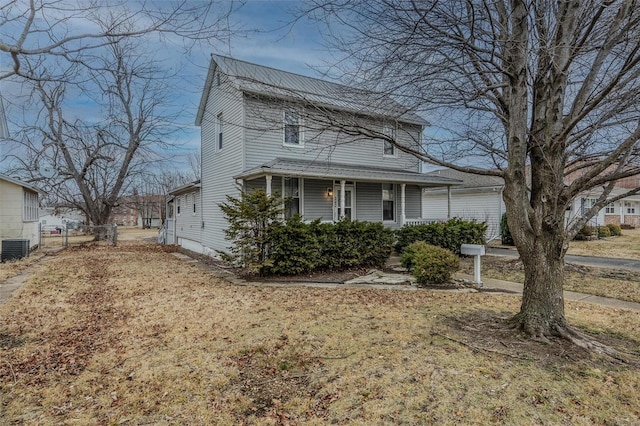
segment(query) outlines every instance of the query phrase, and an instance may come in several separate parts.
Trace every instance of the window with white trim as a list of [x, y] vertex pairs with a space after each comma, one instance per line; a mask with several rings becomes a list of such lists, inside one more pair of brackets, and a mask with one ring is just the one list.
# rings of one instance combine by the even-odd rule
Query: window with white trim
[[179, 196], [177, 197], [176, 198], [176, 214], [178, 217], [181, 213], [181, 197]]
[[36, 192], [32, 192], [25, 189], [23, 192], [23, 221], [27, 222], [32, 221], [38, 221], [38, 195]]
[[[383, 155], [387, 157], [396, 157], [396, 148], [394, 144], [387, 140], [383, 140]], [[391, 139], [395, 141], [396, 137], [395, 127], [390, 125], [383, 125], [383, 134]]]
[[626, 212], [628, 214], [635, 214], [636, 212], [635, 205], [629, 202], [625, 202]]
[[614, 214], [615, 212], [615, 208], [613, 203], [609, 203], [605, 208], [605, 214]]
[[299, 178], [285, 177], [283, 180], [283, 194], [285, 199], [284, 212], [284, 217], [289, 218], [297, 214], [302, 214], [301, 207], [301, 183]]
[[383, 183], [382, 186], [382, 205], [383, 221], [395, 221], [395, 193], [393, 184]]
[[298, 146], [303, 146], [303, 134], [301, 130], [301, 117], [299, 112], [294, 110], [284, 110], [284, 131], [283, 140], [285, 145]]
[[192, 213], [194, 215], [196, 215], [197, 211], [197, 200], [196, 193], [194, 193], [193, 196]]
[[217, 114], [216, 123], [216, 147], [217, 151], [221, 151], [223, 148], [223, 117], [222, 113]]

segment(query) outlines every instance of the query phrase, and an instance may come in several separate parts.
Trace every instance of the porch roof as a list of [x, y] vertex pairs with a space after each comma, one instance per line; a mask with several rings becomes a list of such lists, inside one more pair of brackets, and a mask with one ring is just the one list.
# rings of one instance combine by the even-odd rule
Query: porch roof
[[428, 187], [458, 185], [463, 184], [461, 180], [453, 179], [440, 176], [432, 176], [416, 172], [402, 171], [395, 169], [348, 164], [280, 158], [276, 159], [254, 168], [246, 170], [233, 178], [236, 179], [253, 180], [267, 175], [338, 180], [402, 183]]

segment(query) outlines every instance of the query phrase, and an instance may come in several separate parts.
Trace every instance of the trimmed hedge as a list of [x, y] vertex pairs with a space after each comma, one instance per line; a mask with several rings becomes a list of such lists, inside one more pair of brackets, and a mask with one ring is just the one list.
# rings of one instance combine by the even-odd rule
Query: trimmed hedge
[[611, 232], [609, 228], [606, 226], [600, 226], [597, 228], [598, 238], [602, 238], [609, 237], [611, 236]]
[[397, 240], [395, 247], [398, 252], [403, 252], [408, 245], [418, 241], [423, 241], [429, 244], [447, 249], [456, 254], [460, 254], [460, 246], [463, 244], [478, 244], [482, 245], [486, 244], [486, 234], [487, 224], [473, 221], [467, 221], [457, 218], [453, 218], [445, 222], [417, 225], [405, 226], [395, 232]]
[[574, 240], [582, 241], [586, 241], [591, 239], [594, 235], [595, 234], [594, 229], [594, 227], [588, 225], [584, 225], [582, 229], [578, 232], [574, 238]]
[[411, 244], [406, 247], [401, 258], [401, 264], [409, 270], [416, 277], [418, 285], [441, 284], [448, 282], [451, 278], [452, 274], [459, 269], [459, 259], [454, 253], [449, 250], [431, 245], [423, 241], [418, 241]]
[[296, 216], [288, 220], [273, 233], [269, 253], [269, 264], [268, 273], [274, 274], [293, 275], [310, 272], [319, 269], [343, 269], [353, 267], [383, 267], [393, 248], [394, 235], [391, 230], [378, 223], [344, 220], [334, 223], [322, 223], [318, 220], [308, 223], [303, 222], [300, 217]]

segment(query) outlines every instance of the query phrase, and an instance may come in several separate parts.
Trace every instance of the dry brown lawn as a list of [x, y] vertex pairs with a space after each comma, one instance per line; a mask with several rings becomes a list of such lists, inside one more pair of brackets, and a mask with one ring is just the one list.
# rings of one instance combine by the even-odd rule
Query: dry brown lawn
[[640, 229], [623, 230], [623, 235], [618, 237], [611, 237], [589, 241], [572, 241], [568, 252], [569, 254], [619, 258], [637, 259], [640, 260]]
[[505, 319], [518, 309], [519, 299], [509, 295], [388, 291], [366, 289], [275, 288], [231, 285], [213, 277], [207, 269], [181, 261], [160, 247], [129, 242], [113, 247], [98, 245], [64, 250], [45, 266], [0, 309], [0, 424], [194, 424], [281, 424], [366, 424], [640, 424], [640, 373], [635, 362], [640, 354], [640, 313], [568, 302], [567, 315], [572, 324], [628, 354], [630, 364], [594, 356], [560, 341], [545, 345], [527, 340], [504, 327]]

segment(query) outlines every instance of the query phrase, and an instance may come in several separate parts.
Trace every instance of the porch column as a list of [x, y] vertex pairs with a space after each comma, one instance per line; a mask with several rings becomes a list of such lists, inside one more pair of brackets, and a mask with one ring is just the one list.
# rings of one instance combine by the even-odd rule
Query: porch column
[[345, 216], [345, 199], [346, 181], [341, 179], [340, 184], [340, 208], [339, 219], [343, 219]]
[[400, 226], [404, 226], [406, 219], [406, 207], [405, 209], [406, 201], [406, 197], [405, 192], [406, 188], [406, 184], [402, 183], [404, 184], [401, 184], [401, 211], [400, 222]]
[[451, 185], [447, 186], [447, 219], [451, 219], [451, 214], [452, 210], [451, 203]]
[[266, 181], [266, 194], [267, 196], [271, 196], [272, 192], [272, 175], [267, 175], [269, 174], [265, 175]]
[[625, 218], [625, 214], [624, 210], [625, 206], [624, 205], [624, 201], [619, 201], [620, 215], [620, 224], [624, 224]]

